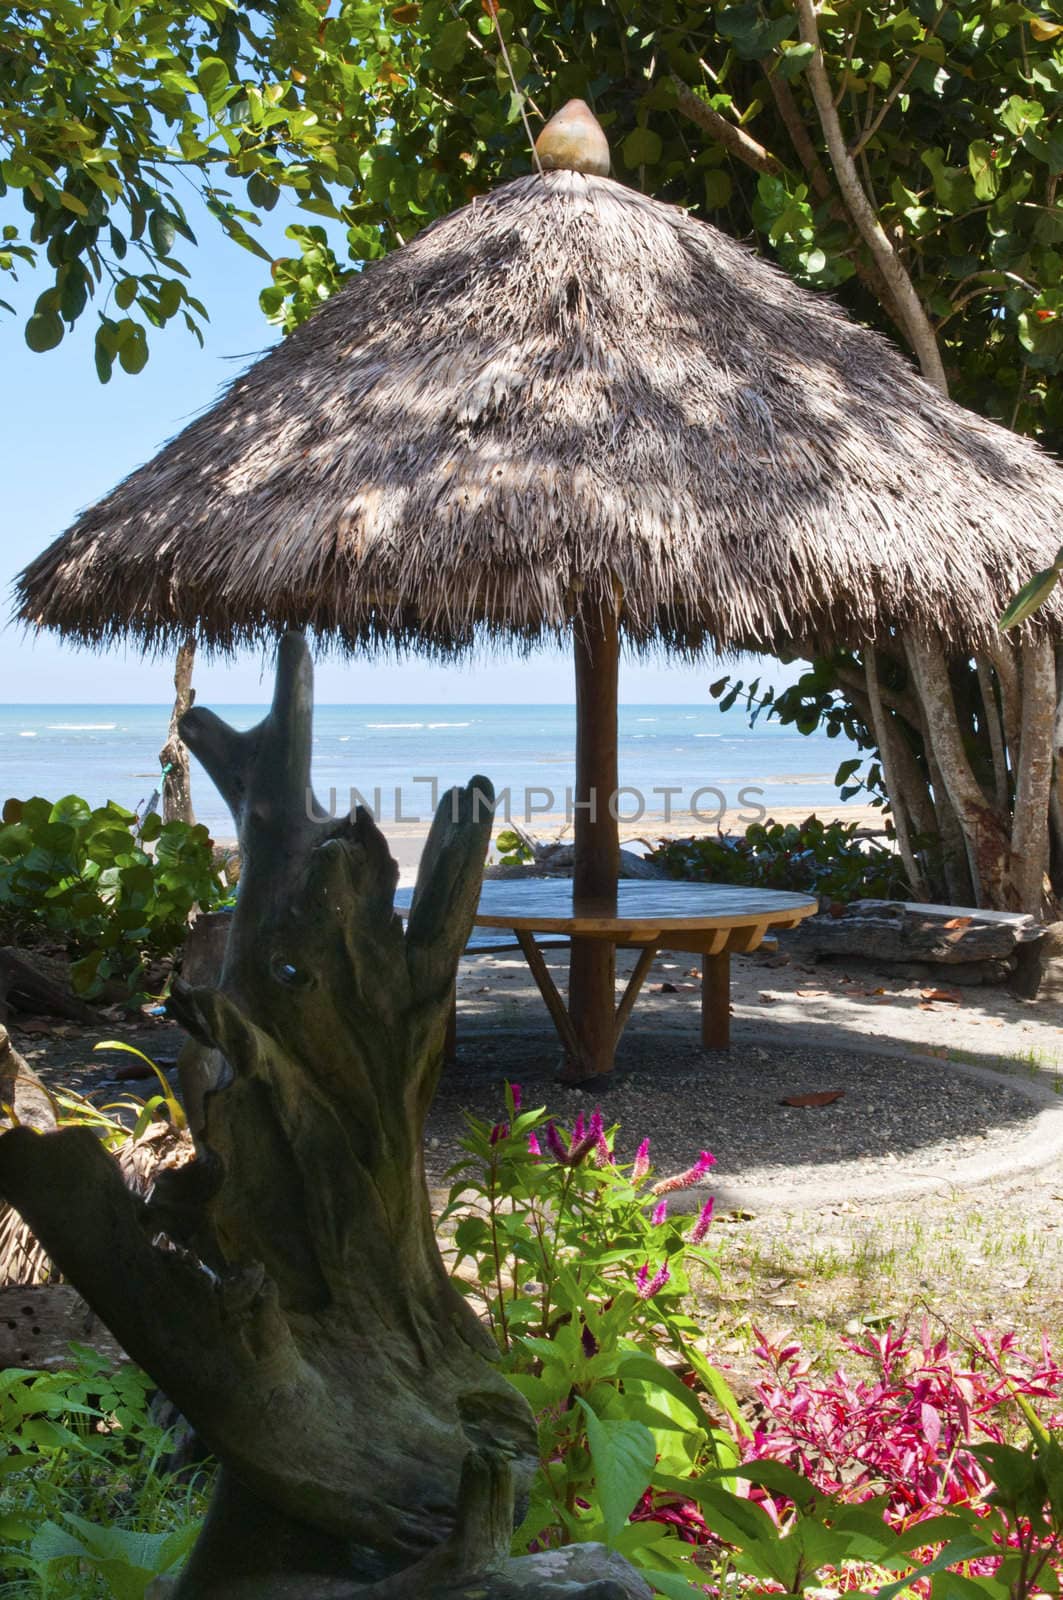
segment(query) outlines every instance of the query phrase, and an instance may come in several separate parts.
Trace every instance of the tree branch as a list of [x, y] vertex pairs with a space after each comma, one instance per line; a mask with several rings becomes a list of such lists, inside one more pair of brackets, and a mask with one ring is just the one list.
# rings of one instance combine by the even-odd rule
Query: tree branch
[[781, 162], [741, 128], [729, 121], [702, 100], [675, 74], [670, 74], [670, 80], [676, 89], [678, 110], [691, 121], [709, 133], [733, 155], [758, 172], [776, 175], [784, 170]]
[[813, 47], [806, 72], [842, 197], [862, 238], [883, 274], [896, 301], [902, 329], [918, 359], [924, 377], [944, 394], [948, 393], [947, 380], [933, 329], [909, 276], [871, 206], [849, 152], [832, 95], [821, 46], [813, 0], [796, 0], [801, 41]]

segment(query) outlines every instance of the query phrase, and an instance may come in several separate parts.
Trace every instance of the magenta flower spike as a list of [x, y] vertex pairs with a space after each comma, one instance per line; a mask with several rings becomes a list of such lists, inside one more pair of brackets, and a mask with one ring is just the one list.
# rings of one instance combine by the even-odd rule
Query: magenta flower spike
[[577, 1115], [573, 1126], [572, 1135], [572, 1140], [573, 1144], [577, 1144], [584, 1138], [586, 1131], [585, 1119], [582, 1110]]
[[715, 1157], [706, 1150], [701, 1152], [698, 1160], [693, 1166], [682, 1173], [660, 1180], [650, 1191], [655, 1195], [661, 1195], [675, 1192], [689, 1188], [701, 1182], [715, 1163]]
[[562, 1138], [554, 1122], [550, 1121], [546, 1126], [545, 1137], [547, 1148], [557, 1161], [563, 1164], [567, 1164], [569, 1155]]
[[489, 1141], [492, 1146], [508, 1137], [510, 1131], [508, 1123], [503, 1122], [499, 1124], [495, 1124], [491, 1131]]
[[640, 1299], [647, 1301], [651, 1299], [666, 1285], [670, 1278], [670, 1270], [665, 1262], [650, 1280], [648, 1262], [638, 1270], [636, 1277], [636, 1290]]
[[708, 1233], [713, 1218], [714, 1206], [714, 1200], [711, 1196], [704, 1206], [689, 1236], [689, 1243], [696, 1245], [701, 1244]]
[[649, 1148], [650, 1140], [646, 1138], [639, 1144], [632, 1170], [631, 1178], [633, 1183], [636, 1184], [644, 1180], [648, 1174], [650, 1166], [649, 1157]]
[[542, 1156], [542, 1151], [540, 1143], [535, 1132], [531, 1131], [528, 1135], [528, 1151], [531, 1156], [538, 1158]]
[[522, 1102], [522, 1092], [519, 1084], [514, 1083], [509, 1086], [512, 1099], [513, 1110], [515, 1114], [520, 1111]]
[[668, 1210], [668, 1203], [666, 1199], [661, 1201], [654, 1207], [651, 1220], [653, 1225], [656, 1226], [663, 1224], [666, 1219]]

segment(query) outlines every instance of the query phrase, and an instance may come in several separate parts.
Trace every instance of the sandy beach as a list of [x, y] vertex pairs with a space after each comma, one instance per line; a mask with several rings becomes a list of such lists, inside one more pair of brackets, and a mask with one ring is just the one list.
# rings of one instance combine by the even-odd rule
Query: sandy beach
[[[663, 812], [648, 813], [638, 820], [620, 824], [621, 843], [626, 846], [651, 845], [661, 839], [743, 832], [751, 819], [734, 808], [726, 814], [719, 829], [688, 811], [674, 812], [667, 818]], [[811, 807], [790, 806], [773, 808], [764, 820], [797, 825], [813, 813], [825, 822], [837, 820], [855, 824], [873, 834], [883, 829], [883, 813], [868, 805], [840, 804]], [[400, 871], [400, 883], [407, 884], [415, 881], [417, 867], [429, 827], [427, 819], [414, 822], [384, 821], [382, 827]], [[560, 812], [535, 818], [526, 831], [542, 842], [571, 839], [571, 825]], [[497, 836], [512, 826], [503, 819], [494, 827], [489, 861], [498, 859]]]

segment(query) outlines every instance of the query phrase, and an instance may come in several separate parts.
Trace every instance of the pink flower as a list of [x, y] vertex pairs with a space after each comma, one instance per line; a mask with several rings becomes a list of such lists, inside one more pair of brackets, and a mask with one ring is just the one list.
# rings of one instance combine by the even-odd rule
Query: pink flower
[[651, 1280], [649, 1276], [649, 1266], [646, 1262], [638, 1271], [636, 1275], [636, 1288], [639, 1298], [645, 1301], [652, 1299], [667, 1283], [670, 1278], [670, 1270], [666, 1263], [660, 1267]]
[[615, 1163], [615, 1157], [609, 1145], [604, 1128], [604, 1122], [600, 1112], [596, 1112], [591, 1121], [591, 1127], [595, 1130], [597, 1147], [596, 1152], [596, 1164], [601, 1167]]
[[689, 1235], [689, 1243], [696, 1245], [701, 1244], [708, 1233], [713, 1218], [714, 1206], [714, 1200], [711, 1196], [702, 1209], [698, 1219]]
[[584, 1138], [586, 1130], [584, 1115], [581, 1110], [577, 1115], [573, 1128], [572, 1137], [573, 1143], [578, 1143]]
[[542, 1157], [542, 1150], [536, 1134], [533, 1130], [528, 1136], [528, 1150], [530, 1155], [537, 1158]]
[[522, 1092], [519, 1084], [514, 1083], [509, 1086], [513, 1109], [514, 1113], [519, 1112], [522, 1101]]
[[668, 1208], [668, 1203], [666, 1199], [663, 1199], [654, 1207], [651, 1220], [654, 1226], [659, 1226], [666, 1220]]
[[638, 1184], [646, 1178], [650, 1169], [649, 1154], [649, 1146], [650, 1142], [647, 1137], [640, 1144], [637, 1151], [631, 1174], [631, 1179], [634, 1184]]
[[708, 1151], [702, 1151], [696, 1163], [685, 1172], [659, 1181], [650, 1191], [655, 1195], [666, 1194], [689, 1188], [701, 1182], [715, 1163], [715, 1157]]
[[495, 1124], [491, 1130], [489, 1141], [492, 1146], [505, 1139], [508, 1138], [510, 1131], [509, 1124], [504, 1122], [500, 1124]]

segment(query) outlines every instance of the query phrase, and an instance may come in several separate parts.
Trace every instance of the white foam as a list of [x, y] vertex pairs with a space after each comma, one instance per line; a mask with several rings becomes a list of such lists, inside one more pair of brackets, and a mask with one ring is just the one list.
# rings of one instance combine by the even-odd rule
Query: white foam
[[32, 731], [22, 730], [19, 736], [25, 738], [34, 738], [38, 736], [36, 731]]
[[431, 722], [427, 724], [429, 729], [452, 728], [465, 728], [470, 726], [471, 722]]
[[370, 723], [365, 725], [367, 728], [376, 730], [395, 729], [421, 729], [426, 725], [422, 722], [398, 722], [392, 723]]
[[114, 723], [99, 724], [91, 723], [82, 723], [80, 724], [53, 724], [47, 725], [48, 731], [112, 731], [118, 726]]

